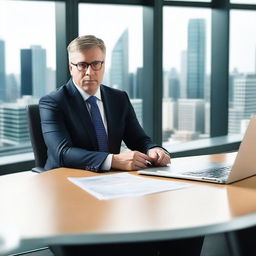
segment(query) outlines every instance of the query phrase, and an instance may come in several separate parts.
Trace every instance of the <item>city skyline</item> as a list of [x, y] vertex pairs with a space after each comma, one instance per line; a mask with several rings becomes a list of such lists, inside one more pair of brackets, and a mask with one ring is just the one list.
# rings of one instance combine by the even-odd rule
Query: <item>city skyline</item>
[[[47, 2], [15, 1], [2, 1], [0, 4], [0, 23], [9, 25], [0, 27], [0, 38], [6, 42], [6, 70], [7, 74], [16, 74], [20, 69], [17, 57], [21, 48], [28, 48], [32, 45], [40, 45], [47, 50], [47, 67], [55, 68], [56, 64], [55, 25], [55, 12], [54, 3]], [[121, 35], [123, 30], [128, 28], [130, 34], [129, 45], [130, 49], [129, 64], [129, 72], [135, 72], [138, 67], [142, 67], [142, 36], [143, 32], [142, 23], [142, 7], [132, 6], [119, 6], [103, 4], [79, 4], [79, 34], [89, 34], [93, 33], [102, 38], [106, 42], [107, 48], [107, 58], [106, 65], [110, 67], [110, 53], [114, 47], [114, 43]], [[207, 73], [209, 73], [210, 61], [210, 40], [211, 14], [211, 10], [206, 8], [164, 7], [164, 40], [164, 56], [172, 56], [169, 58], [165, 58], [163, 64], [165, 70], [169, 70], [174, 67], [179, 71], [181, 61], [179, 56], [186, 48], [186, 29], [189, 19], [194, 18], [202, 18], [206, 19], [207, 34]], [[231, 10], [230, 21], [231, 26], [230, 33], [231, 38], [230, 53], [230, 70], [237, 68], [242, 72], [251, 72], [255, 70], [255, 64], [252, 58], [256, 50], [256, 33], [251, 33], [253, 30], [252, 26], [256, 23], [256, 14], [252, 11], [243, 11]], [[92, 25], [92, 20], [95, 20], [95, 12], [98, 18], [97, 23]], [[19, 20], [19, 24], [12, 21], [14, 16]], [[133, 13], [133, 19], [130, 19], [130, 13]], [[119, 22], [116, 21], [118, 17]]]
[[[188, 49], [183, 50], [179, 57], [181, 63], [183, 60], [183, 65], [180, 65], [181, 70], [179, 71], [176, 67], [171, 69], [171, 71], [176, 77], [169, 78], [173, 81], [170, 83], [176, 83], [175, 88], [168, 89], [166, 90], [166, 85], [164, 82], [164, 96], [169, 94], [173, 97], [172, 93], [176, 93], [177, 97], [186, 98], [189, 91], [184, 93], [187, 89], [185, 88], [198, 86], [202, 88], [202, 90], [205, 90], [204, 82], [199, 86], [199, 80], [195, 80], [195, 78], [190, 77], [186, 78], [187, 74], [194, 74], [193, 77], [198, 77], [202, 76], [201, 81], [203, 81], [206, 75], [204, 68], [200, 73], [198, 68], [191, 72], [189, 67], [205, 67], [206, 52], [205, 48], [207, 28], [205, 19], [198, 18], [194, 19], [190, 19], [187, 25], [187, 41]], [[130, 31], [126, 28], [115, 42], [111, 53], [109, 53], [110, 58], [110, 67], [106, 68], [106, 75], [104, 80], [111, 86], [128, 91], [131, 95], [135, 95], [134, 92], [138, 91], [136, 83], [136, 76], [138, 68], [134, 72], [135, 77], [131, 77], [128, 67], [128, 57], [130, 50]], [[36, 79], [40, 82], [45, 83], [46, 80], [45, 75], [41, 75], [42, 72], [46, 72], [46, 68], [47, 51], [40, 45], [36, 46], [31, 46], [30, 48], [20, 49], [20, 53], [26, 49], [29, 51], [34, 52], [33, 57], [37, 51], [37, 54], [40, 58], [40, 55], [44, 56], [42, 60], [39, 58], [37, 59], [43, 63], [41, 64], [35, 64], [35, 60], [33, 65], [43, 65], [38, 75], [30, 74], [33, 75], [33, 79], [39, 75], [42, 79]], [[0, 48], [2, 57], [2, 61], [4, 64], [6, 60], [4, 51], [6, 45], [5, 41], [1, 40]], [[38, 98], [49, 91], [44, 88], [41, 84], [39, 93], [28, 93]], [[192, 52], [198, 48], [197, 44], [201, 41], [199, 49], [205, 49], [199, 54]], [[15, 74], [8, 74], [6, 71], [6, 77], [13, 79], [15, 79]], [[22, 72], [19, 72], [21, 77], [21, 95], [24, 95], [22, 85]], [[119, 82], [112, 77], [122, 77], [123, 81], [119, 79]], [[194, 80], [196, 84], [191, 87], [190, 81]], [[199, 24], [199, 20], [204, 26], [199, 30]], [[32, 92], [37, 90], [34, 84], [34, 88], [28, 89]], [[254, 61], [256, 72], [256, 53]], [[202, 91], [200, 98], [205, 96], [203, 91]], [[187, 96], [190, 98], [199, 98], [196, 96]], [[199, 63], [199, 59], [203, 59], [203, 62]], [[241, 73], [240, 70], [235, 70], [235, 72]], [[196, 23], [190, 27], [191, 22]], [[21, 71], [26, 65], [21, 66]], [[120, 70], [115, 68], [120, 65]], [[2, 70], [0, 73], [5, 69], [3, 64]], [[206, 89], [206, 93], [210, 93], [208, 89]], [[193, 56], [193, 60], [189, 55]], [[1, 86], [0, 90], [4, 90]], [[190, 47], [193, 45], [194, 49]], [[13, 75], [12, 78], [8, 76]], [[56, 72], [53, 69], [52, 72]], [[121, 72], [121, 75], [117, 74]], [[53, 88], [51, 85], [49, 88]], [[193, 31], [191, 34], [190, 30]], [[36, 84], [35, 80], [33, 83]], [[135, 86], [132, 84], [135, 83]], [[29, 64], [28, 58], [27, 60]]]
[[[192, 87], [188, 84], [191, 79], [186, 80], [183, 79], [184, 75], [181, 74], [185, 72], [189, 75], [191, 73], [190, 68], [187, 69], [184, 65], [187, 61], [186, 67], [206, 67], [205, 66], [206, 61], [197, 64], [198, 60], [195, 59], [193, 61], [189, 55], [196, 57], [195, 53], [191, 52], [191, 46], [194, 45], [195, 51], [198, 47], [197, 44], [199, 43], [197, 34], [193, 40], [193, 36], [189, 39], [190, 31], [190, 23], [194, 21], [196, 22], [198, 21], [203, 22], [203, 31], [200, 32], [198, 25], [195, 24], [193, 30], [197, 31], [198, 35], [202, 35], [203, 40], [204, 44], [200, 43], [201, 45], [198, 49], [204, 49], [201, 54], [196, 58], [200, 58], [207, 59], [206, 55], [206, 44], [207, 24], [206, 26], [207, 20], [200, 18], [193, 19], [189, 19], [186, 30], [188, 35], [187, 40], [188, 49], [184, 49], [179, 56], [180, 62], [185, 62], [180, 66], [180, 70], [176, 67], [171, 68], [172, 72], [175, 72], [177, 77], [180, 88], [179, 89], [179, 94], [185, 94], [181, 91], [184, 91], [184, 83], [189, 85], [186, 87]], [[128, 79], [128, 74], [131, 74], [130, 70], [128, 70], [127, 65], [129, 57], [129, 52], [131, 52], [129, 43], [130, 41], [130, 31], [126, 28], [120, 32], [122, 33], [118, 39], [114, 42], [112, 50], [108, 55], [110, 56], [110, 66], [106, 70], [106, 74], [108, 78], [108, 83], [110, 80], [110, 86], [116, 86], [116, 82], [113, 79], [113, 74], [120, 72], [116, 68], [116, 66], [121, 66], [120, 73], [124, 66], [126, 66], [122, 72], [123, 75], [121, 77], [125, 76], [128, 84], [129, 77]], [[41, 52], [44, 56], [43, 65], [45, 68], [41, 69], [44, 70], [49, 67], [46, 67], [47, 51], [47, 50], [40, 45], [33, 45], [29, 48], [20, 49], [20, 52], [24, 51], [24, 49], [33, 49], [32, 52]], [[0, 47], [2, 58], [2, 62], [5, 63], [7, 58], [5, 52], [6, 42], [0, 39]], [[39, 98], [43, 94], [47, 93], [47, 91], [42, 89], [42, 86], [40, 86], [41, 93], [39, 92], [33, 95]], [[10, 75], [16, 75], [12, 73], [8, 74], [5, 70], [5, 66], [3, 64], [1, 73], [6, 72], [6, 77]], [[252, 55], [254, 59], [253, 63], [255, 64], [254, 70], [256, 73], [256, 47], [255, 50], [255, 55]], [[129, 84], [120, 88], [128, 91], [130, 86], [130, 81]], [[123, 59], [120, 63], [119, 58], [120, 52], [123, 56], [122, 59]], [[195, 70], [195, 74], [197, 77], [200, 73], [199, 70]], [[205, 71], [201, 71], [201, 77], [206, 75]], [[123, 81], [118, 82], [123, 85], [127, 83], [122, 80]], [[132, 85], [131, 86], [135, 91], [139, 90]], [[21, 81], [22, 79], [22, 72], [19, 72], [19, 75], [21, 75]], [[38, 75], [33, 75], [33, 78], [41, 74], [38, 72]], [[120, 40], [122, 41], [124, 45], [120, 45]], [[22, 90], [23, 90], [21, 85], [21, 95], [23, 95]], [[241, 73], [239, 69], [234, 71]], [[125, 50], [120, 51], [121, 48], [125, 48]], [[134, 73], [136, 75], [138, 67]], [[202, 88], [206, 87], [202, 84]], [[33, 90], [35, 91], [38, 89], [34, 88]], [[185, 55], [185, 60], [182, 60]], [[199, 79], [196, 83], [197, 84], [199, 83]], [[1, 86], [0, 88], [2, 91], [3, 89]], [[122, 38], [126, 35], [125, 39]], [[46, 80], [44, 78], [40, 80]], [[197, 99], [197, 96], [193, 97]], [[116, 62], [117, 59], [119, 62]], [[21, 67], [22, 70], [22, 64]], [[29, 90], [32, 91], [32, 89]]]
[[[173, 116], [173, 118], [168, 120], [168, 125], [163, 115], [163, 132], [165, 140], [172, 138], [183, 140], [189, 140], [196, 139], [205, 135], [209, 136], [210, 108], [209, 96], [210, 90], [210, 76], [208, 68], [210, 60], [210, 42], [209, 38], [210, 30], [209, 10], [205, 10], [199, 16], [187, 9], [187, 17], [183, 20], [183, 24], [178, 24], [182, 29], [181, 33], [173, 28], [174, 21], [168, 19], [168, 24], [171, 25], [167, 31], [168, 26], [164, 25], [164, 34], [169, 36], [174, 35], [171, 41], [164, 39], [163, 64], [169, 59], [168, 69], [164, 64], [163, 101], [163, 113], [168, 113], [168, 116]], [[143, 98], [140, 92], [143, 85], [142, 69], [138, 63], [142, 58], [142, 33], [136, 38], [138, 30], [134, 31], [123, 23], [117, 30], [110, 42], [105, 40], [108, 50], [106, 71], [107, 85], [123, 90], [127, 91], [141, 123], [143, 119]], [[50, 92], [55, 87], [54, 79], [50, 80], [52, 84], [49, 88], [48, 75], [55, 76], [55, 70], [48, 65], [50, 56], [54, 52], [48, 52], [44, 45], [34, 43], [20, 49], [19, 53], [15, 56], [20, 58], [20, 71], [15, 78], [15, 73], [9, 73], [5, 71], [6, 80], [6, 94], [11, 95], [11, 89], [18, 96], [18, 86], [14, 86], [10, 89], [7, 84], [16, 79], [18, 85], [20, 81], [20, 93], [19, 98], [25, 95], [30, 95], [38, 99], [45, 94]], [[4, 56], [2, 61], [7, 64], [8, 55], [3, 50], [7, 49], [6, 45], [8, 45], [6, 41], [0, 39], [0, 55]], [[238, 98], [230, 94], [229, 101], [230, 102], [229, 111], [231, 117], [230, 121], [233, 126], [232, 113], [237, 113], [237, 109], [231, 108]], [[238, 68], [234, 73], [238, 76], [230, 80], [230, 91], [238, 87], [236, 85], [241, 72]], [[137, 10], [137, 19], [142, 21], [141, 11], [143, 9], [139, 7], [130, 7], [130, 10]], [[89, 23], [90, 19], [87, 15], [83, 15], [84, 9], [80, 7], [80, 17], [86, 17], [88, 21], [81, 19], [79, 23]], [[252, 54], [253, 58], [250, 62], [254, 65], [252, 69], [256, 73], [256, 54]], [[234, 39], [237, 35], [237, 31], [232, 31], [232, 25], [230, 35]], [[248, 112], [246, 112], [246, 116], [240, 113], [239, 122], [244, 118], [248, 118]], [[167, 15], [174, 8], [166, 8], [164, 15]], [[134, 57], [136, 57], [137, 64], [130, 67]], [[179, 49], [176, 44], [181, 40], [183, 43]], [[136, 50], [131, 42], [135, 42], [138, 47]], [[119, 7], [129, 13], [127, 8]], [[240, 127], [236, 127], [236, 132], [240, 131]], [[173, 57], [176, 53], [177, 55], [175, 62]], [[254, 77], [251, 84], [254, 85], [255, 81]], [[88, 6], [86, 3], [86, 10], [88, 11]], [[234, 75], [231, 71], [230, 77]], [[242, 84], [247, 85], [246, 81]], [[241, 15], [236, 12], [235, 15]], [[16, 100], [13, 96], [12, 100]]]

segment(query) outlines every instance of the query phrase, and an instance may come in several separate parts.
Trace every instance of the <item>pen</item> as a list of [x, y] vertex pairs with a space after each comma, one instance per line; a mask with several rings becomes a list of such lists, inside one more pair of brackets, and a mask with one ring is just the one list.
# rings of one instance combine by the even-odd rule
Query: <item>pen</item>
[[149, 166], [153, 166], [153, 165], [150, 161], [146, 160], [146, 165]]

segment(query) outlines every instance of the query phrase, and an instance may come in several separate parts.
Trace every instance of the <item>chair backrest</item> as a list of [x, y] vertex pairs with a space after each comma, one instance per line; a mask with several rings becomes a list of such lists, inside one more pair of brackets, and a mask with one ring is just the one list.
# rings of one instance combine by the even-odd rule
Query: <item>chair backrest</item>
[[36, 167], [32, 169], [33, 171], [40, 172], [44, 171], [44, 166], [46, 162], [47, 158], [47, 147], [44, 141], [44, 140], [41, 127], [41, 120], [39, 110], [39, 105], [37, 104], [32, 104], [27, 106], [27, 113], [29, 128], [30, 137], [33, 151], [34, 153], [35, 159], [35, 163]]

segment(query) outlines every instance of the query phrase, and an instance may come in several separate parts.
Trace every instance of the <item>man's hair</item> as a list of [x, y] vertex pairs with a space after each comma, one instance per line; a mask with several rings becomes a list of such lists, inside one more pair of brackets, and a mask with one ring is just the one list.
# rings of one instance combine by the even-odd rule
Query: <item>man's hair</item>
[[106, 51], [106, 48], [103, 40], [94, 36], [95, 35], [85, 35], [76, 38], [72, 41], [70, 43], [67, 48], [69, 60], [70, 63], [71, 61], [71, 57], [73, 53], [80, 52], [84, 50], [87, 50], [95, 47], [99, 47], [105, 55]]

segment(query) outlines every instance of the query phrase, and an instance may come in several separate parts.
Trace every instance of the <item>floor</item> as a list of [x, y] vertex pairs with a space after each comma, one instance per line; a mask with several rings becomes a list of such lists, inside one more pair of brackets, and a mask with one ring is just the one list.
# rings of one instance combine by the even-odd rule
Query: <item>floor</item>
[[[206, 237], [205, 238], [201, 254], [201, 256], [231, 256], [229, 252], [228, 248], [226, 244], [225, 238], [223, 234], [219, 234], [215, 235], [211, 235]], [[18, 254], [15, 254], [15, 256], [54, 256], [52, 252], [47, 248], [43, 248], [36, 251], [26, 252]]]

